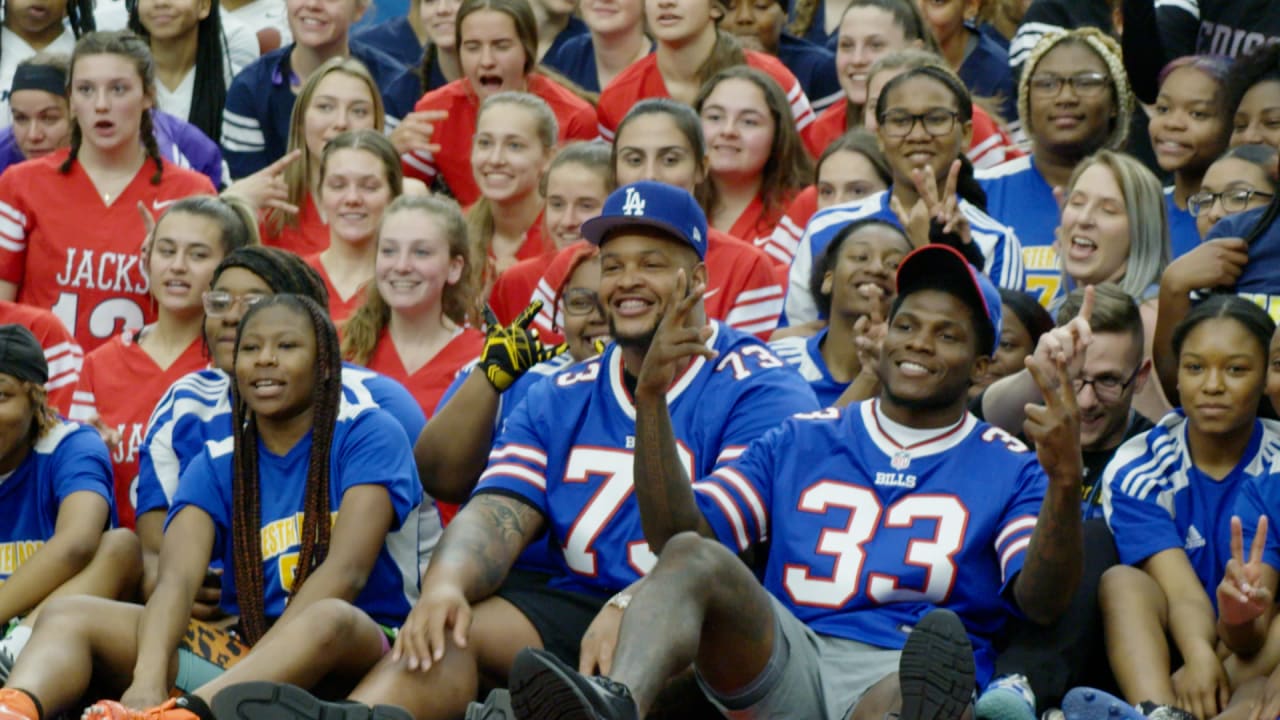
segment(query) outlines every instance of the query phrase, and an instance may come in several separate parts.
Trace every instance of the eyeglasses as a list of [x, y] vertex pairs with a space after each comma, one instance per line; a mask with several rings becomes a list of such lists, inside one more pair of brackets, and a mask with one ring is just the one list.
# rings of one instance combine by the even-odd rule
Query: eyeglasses
[[1072, 381], [1073, 392], [1078, 395], [1085, 386], [1091, 386], [1096, 397], [1103, 402], [1113, 402], [1119, 399], [1126, 390], [1132, 385], [1141, 369], [1141, 365], [1131, 373], [1127, 380], [1122, 380], [1116, 376], [1104, 375], [1090, 379], [1082, 377], [1078, 377]]
[[1107, 74], [1098, 72], [1084, 72], [1068, 76], [1064, 76], [1051, 73], [1041, 73], [1033, 75], [1029, 81], [1029, 87], [1032, 94], [1044, 97], [1056, 97], [1061, 91], [1064, 85], [1070, 85], [1074, 93], [1080, 97], [1089, 97], [1099, 95], [1110, 85], [1110, 78]]
[[223, 291], [205, 291], [202, 296], [204, 310], [206, 315], [210, 317], [222, 317], [228, 315], [238, 306], [241, 311], [246, 311], [250, 307], [267, 298], [269, 295], [258, 293], [249, 293], [242, 295], [236, 295]]
[[1237, 213], [1246, 210], [1251, 200], [1255, 196], [1268, 199], [1272, 198], [1274, 194], [1250, 189], [1235, 189], [1215, 193], [1207, 192], [1202, 192], [1189, 196], [1187, 203], [1188, 210], [1193, 217], [1197, 217], [1202, 213], [1210, 210], [1215, 202], [1220, 200], [1224, 211], [1228, 213]]
[[917, 122], [921, 123], [926, 133], [934, 137], [943, 136], [952, 132], [959, 113], [955, 111], [940, 108], [936, 108], [922, 114], [914, 114], [903, 111], [887, 111], [879, 122], [881, 128], [888, 137], [901, 138], [910, 134]]
[[598, 294], [594, 291], [584, 288], [574, 288], [566, 291], [563, 296], [563, 311], [566, 316], [587, 316], [598, 310], [602, 310]]

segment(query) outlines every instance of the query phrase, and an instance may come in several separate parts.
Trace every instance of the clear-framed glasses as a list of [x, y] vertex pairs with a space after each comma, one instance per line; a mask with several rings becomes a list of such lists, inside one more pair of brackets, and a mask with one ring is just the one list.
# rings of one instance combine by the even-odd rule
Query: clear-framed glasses
[[1077, 96], [1084, 97], [1091, 97], [1102, 93], [1110, 84], [1110, 78], [1107, 74], [1098, 72], [1083, 72], [1068, 76], [1059, 75], [1054, 73], [1039, 73], [1032, 75], [1029, 81], [1029, 89], [1032, 94], [1044, 97], [1056, 97], [1061, 91], [1064, 85], [1070, 85]]
[[594, 291], [584, 288], [573, 288], [566, 291], [562, 297], [563, 305], [563, 311], [566, 316], [587, 316], [602, 308], [598, 294]]
[[1224, 211], [1228, 213], [1237, 213], [1246, 210], [1252, 198], [1256, 196], [1262, 198], [1269, 199], [1273, 197], [1273, 193], [1241, 188], [1214, 193], [1208, 192], [1200, 192], [1190, 196], [1187, 202], [1188, 210], [1193, 217], [1197, 217], [1202, 213], [1211, 209], [1214, 203], [1220, 200]]
[[1141, 369], [1141, 364], [1125, 379], [1112, 375], [1104, 375], [1092, 378], [1079, 377], [1071, 381], [1073, 390], [1078, 395], [1086, 385], [1092, 386], [1095, 395], [1101, 402], [1116, 402], [1136, 379]]
[[258, 293], [249, 293], [242, 295], [234, 295], [228, 292], [211, 290], [203, 293], [202, 298], [205, 314], [210, 317], [221, 317], [229, 314], [238, 306], [241, 311], [247, 311], [249, 307], [265, 299], [269, 295]]
[[919, 114], [914, 114], [901, 110], [891, 110], [886, 112], [879, 122], [882, 130], [887, 136], [897, 138], [905, 137], [910, 134], [917, 122], [921, 123], [926, 133], [935, 137], [947, 135], [954, 130], [959, 112], [942, 108], [935, 108], [925, 113]]

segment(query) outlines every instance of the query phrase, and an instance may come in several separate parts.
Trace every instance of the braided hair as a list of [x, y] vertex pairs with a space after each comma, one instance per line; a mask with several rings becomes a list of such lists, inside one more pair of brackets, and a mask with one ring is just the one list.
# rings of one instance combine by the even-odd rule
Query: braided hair
[[[196, 37], [196, 51], [194, 61], [194, 78], [190, 108], [186, 119], [212, 139], [220, 139], [223, 109], [226, 101], [227, 77], [221, 26], [219, 0], [210, 0], [209, 14], [199, 21], [195, 29]], [[150, 33], [141, 21], [137, 0], [129, 0], [127, 4], [129, 8], [128, 28], [149, 44]]]
[[[95, 55], [117, 55], [132, 61], [142, 83], [144, 94], [154, 101], [156, 95], [154, 62], [147, 44], [131, 31], [90, 32], [79, 39], [72, 54], [67, 82], [69, 96], [75, 81], [75, 72], [78, 62], [85, 57]], [[153, 185], [159, 185], [162, 180], [164, 162], [155, 137], [152, 110], [143, 110], [140, 120], [139, 137], [147, 156], [155, 165], [155, 172], [150, 180]], [[71, 129], [71, 146], [69, 155], [59, 168], [60, 173], [69, 174], [76, 160], [83, 140], [79, 117]]]
[[[306, 480], [302, 526], [300, 530], [301, 546], [290, 592], [291, 597], [301, 588], [313, 570], [323, 562], [329, 549], [331, 525], [329, 457], [341, 399], [341, 363], [337, 333], [325, 310], [311, 299], [300, 295], [285, 294], [272, 296], [250, 307], [238, 327], [235, 356], [238, 363], [241, 342], [246, 328], [255, 316], [268, 308], [282, 306], [309, 322], [316, 339], [315, 384], [311, 393], [313, 400], [312, 438]], [[240, 609], [241, 624], [247, 641], [253, 645], [266, 633], [268, 622], [265, 613], [265, 586], [261, 534], [261, 486], [258, 468], [258, 418], [244, 402], [238, 382], [231, 384], [234, 434], [232, 516], [233, 571]]]

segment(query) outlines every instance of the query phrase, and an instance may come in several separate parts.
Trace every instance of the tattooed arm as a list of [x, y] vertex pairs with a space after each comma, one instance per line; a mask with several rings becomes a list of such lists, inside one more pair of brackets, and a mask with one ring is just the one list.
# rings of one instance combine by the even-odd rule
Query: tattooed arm
[[450, 642], [458, 647], [466, 647], [471, 619], [471, 604], [487, 598], [497, 590], [521, 551], [543, 531], [545, 521], [540, 512], [524, 502], [504, 494], [482, 493], [474, 497], [450, 523], [436, 549], [422, 581], [422, 595], [397, 635], [392, 659], [406, 663], [409, 670], [426, 671], [443, 657]]
[[661, 553], [666, 541], [680, 532], [693, 531], [704, 537], [715, 539], [714, 531], [698, 507], [690, 480], [680, 461], [670, 415], [665, 397], [648, 395], [636, 392], [636, 445], [634, 453], [635, 489], [645, 539], [654, 553]]

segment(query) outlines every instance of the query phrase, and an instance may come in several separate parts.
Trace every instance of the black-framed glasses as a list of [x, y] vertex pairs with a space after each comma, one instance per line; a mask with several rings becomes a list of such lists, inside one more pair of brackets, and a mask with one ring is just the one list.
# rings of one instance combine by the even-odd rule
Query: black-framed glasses
[[1137, 378], [1142, 366], [1140, 364], [1130, 375], [1127, 379], [1123, 380], [1116, 376], [1106, 375], [1093, 378], [1078, 377], [1072, 380], [1073, 391], [1078, 395], [1086, 385], [1092, 387], [1095, 395], [1102, 402], [1113, 402], [1118, 400]]
[[1031, 93], [1043, 97], [1056, 97], [1061, 91], [1064, 85], [1070, 85], [1073, 91], [1077, 96], [1086, 97], [1096, 96], [1104, 91], [1110, 84], [1110, 78], [1107, 74], [1098, 72], [1083, 72], [1067, 76], [1051, 73], [1035, 73], [1029, 80], [1029, 88]]
[[954, 130], [959, 112], [942, 108], [935, 108], [921, 114], [914, 114], [899, 110], [889, 110], [879, 121], [880, 127], [887, 136], [897, 138], [905, 137], [910, 134], [918, 121], [922, 125], [926, 133], [935, 137], [947, 135]]
[[1187, 202], [1188, 210], [1193, 217], [1197, 217], [1202, 213], [1210, 210], [1215, 202], [1221, 201], [1223, 210], [1228, 213], [1237, 213], [1246, 210], [1252, 198], [1256, 196], [1262, 198], [1271, 199], [1274, 194], [1256, 190], [1240, 188], [1215, 193], [1209, 192], [1200, 192], [1190, 196]]
[[587, 316], [598, 310], [603, 311], [598, 294], [594, 291], [584, 288], [571, 288], [562, 295], [563, 311], [566, 316]]
[[267, 298], [268, 294], [256, 293], [249, 293], [242, 295], [234, 295], [228, 292], [211, 290], [203, 293], [202, 300], [205, 314], [210, 317], [221, 317], [230, 313], [238, 305], [242, 312], [247, 311], [249, 307]]

